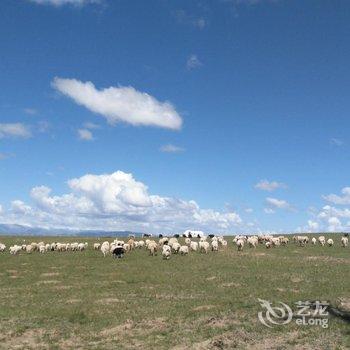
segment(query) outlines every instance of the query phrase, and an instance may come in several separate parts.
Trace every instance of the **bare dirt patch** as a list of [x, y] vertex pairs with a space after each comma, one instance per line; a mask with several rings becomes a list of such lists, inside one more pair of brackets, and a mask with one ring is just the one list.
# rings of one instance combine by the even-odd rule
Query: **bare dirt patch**
[[308, 261], [318, 261], [334, 263], [350, 263], [350, 259], [344, 258], [338, 258], [330, 256], [307, 256], [305, 259]]
[[3, 349], [37, 349], [44, 348], [43, 338], [44, 332], [42, 329], [33, 329], [31, 330], [27, 330], [20, 335], [14, 335], [8, 334], [5, 339], [7, 339], [2, 341], [1, 345]]

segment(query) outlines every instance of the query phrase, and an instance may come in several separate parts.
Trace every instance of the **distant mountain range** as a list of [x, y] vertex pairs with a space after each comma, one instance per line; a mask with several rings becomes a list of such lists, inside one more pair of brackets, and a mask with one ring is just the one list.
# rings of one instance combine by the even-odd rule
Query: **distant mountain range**
[[9, 235], [36, 236], [34, 235], [41, 236], [80, 236], [103, 237], [117, 237], [115, 236], [124, 237], [133, 234], [136, 236], [141, 236], [144, 234], [139, 232], [123, 231], [112, 231], [90, 230], [83, 230], [61, 229], [49, 229], [37, 227], [33, 227], [21, 225], [11, 224], [0, 224], [0, 235]]

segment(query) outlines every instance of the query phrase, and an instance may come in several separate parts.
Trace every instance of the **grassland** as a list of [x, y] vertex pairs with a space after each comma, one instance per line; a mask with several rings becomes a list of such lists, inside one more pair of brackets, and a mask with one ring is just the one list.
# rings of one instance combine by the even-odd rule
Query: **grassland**
[[[328, 330], [317, 326], [298, 326], [294, 323], [269, 329], [258, 322], [257, 314], [260, 309], [258, 298], [274, 301], [282, 301], [290, 305], [299, 300], [327, 300], [347, 308], [350, 303], [350, 248], [341, 248], [339, 236], [334, 236], [335, 247], [308, 246], [304, 248], [293, 245], [268, 250], [261, 246], [254, 250], [247, 248], [238, 253], [231, 240], [227, 249], [205, 255], [193, 253], [186, 257], [173, 255], [169, 261], [162, 260], [161, 256], [150, 257], [145, 250], [138, 250], [126, 255], [124, 259], [103, 258], [101, 253], [92, 250], [93, 238], [26, 238], [27, 241], [87, 241], [91, 245], [86, 252], [50, 252], [42, 255], [38, 253], [11, 256], [8, 252], [0, 253], [0, 349], [7, 349], [242, 349], [350, 349], [350, 325], [335, 317], [330, 318]], [[24, 237], [0, 237], [0, 241], [8, 245], [21, 243]]]

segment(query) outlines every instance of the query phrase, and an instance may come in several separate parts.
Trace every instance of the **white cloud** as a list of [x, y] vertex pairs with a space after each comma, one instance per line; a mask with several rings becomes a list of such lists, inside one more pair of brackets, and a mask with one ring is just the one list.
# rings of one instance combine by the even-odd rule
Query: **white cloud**
[[341, 205], [346, 205], [350, 204], [350, 187], [345, 187], [341, 190], [342, 196], [337, 195], [335, 194], [331, 194], [323, 196], [323, 197], [325, 200], [334, 204]]
[[25, 204], [23, 201], [19, 200], [15, 200], [11, 202], [11, 208], [14, 213], [19, 214], [30, 214], [32, 211], [31, 207]]
[[342, 225], [340, 220], [336, 217], [330, 217], [328, 220], [328, 230], [332, 232], [341, 231], [342, 229]]
[[160, 151], [166, 153], [180, 153], [185, 151], [185, 149], [181, 147], [176, 146], [171, 144], [167, 144], [160, 147]]
[[264, 208], [264, 212], [267, 214], [274, 214], [275, 212], [276, 211], [270, 208]]
[[91, 131], [87, 129], [79, 129], [77, 130], [78, 134], [78, 138], [81, 140], [88, 141], [93, 141], [94, 139], [93, 135]]
[[111, 87], [100, 90], [96, 89], [92, 82], [84, 82], [74, 79], [64, 79], [55, 77], [51, 85], [63, 94], [73, 99], [76, 103], [85, 107], [93, 112], [97, 113], [105, 117], [110, 124], [115, 124], [118, 122], [124, 122], [136, 126], [136, 125], [153, 126], [177, 130], [181, 128], [182, 122], [182, 118], [177, 112], [172, 104], [168, 102], [160, 102], [152, 96], [146, 93], [140, 92], [132, 87]]
[[273, 191], [279, 188], [286, 188], [287, 186], [283, 183], [272, 181], [271, 182], [265, 179], [266, 180], [260, 180], [254, 187], [257, 189], [265, 191]]
[[211, 232], [224, 232], [229, 229], [240, 227], [242, 220], [236, 212], [219, 212], [212, 209], [201, 209], [194, 200], [187, 201], [180, 199], [149, 194], [147, 186], [141, 182], [135, 180], [132, 175], [119, 171], [111, 174], [95, 175], [89, 174], [68, 181], [70, 192], [62, 195], [52, 195], [52, 190], [45, 186], [34, 187], [31, 191], [32, 207], [20, 201], [13, 201], [11, 209], [8, 213], [7, 220], [22, 224], [29, 224], [33, 226], [50, 227], [62, 227], [80, 229], [122, 230], [127, 229], [154, 232], [178, 232], [193, 227]]
[[57, 7], [65, 5], [81, 6], [89, 4], [98, 3], [102, 2], [100, 1], [102, 0], [28, 0], [31, 2], [41, 5], [52, 5]]
[[252, 213], [254, 210], [251, 208], [246, 208], [245, 211], [247, 213]]
[[193, 70], [193, 69], [201, 67], [203, 65], [201, 61], [198, 59], [197, 55], [193, 54], [189, 56], [186, 63], [186, 66], [188, 70]]
[[28, 126], [25, 125], [21, 123], [0, 123], [0, 139], [3, 138], [9, 137], [18, 138], [27, 138], [31, 137], [31, 132]]
[[291, 209], [291, 205], [286, 201], [285, 200], [281, 200], [274, 198], [268, 197], [267, 199], [266, 197], [266, 202], [270, 207], [280, 209]]
[[308, 221], [308, 226], [309, 230], [313, 232], [318, 230], [319, 228], [319, 223], [315, 221], [309, 220]]

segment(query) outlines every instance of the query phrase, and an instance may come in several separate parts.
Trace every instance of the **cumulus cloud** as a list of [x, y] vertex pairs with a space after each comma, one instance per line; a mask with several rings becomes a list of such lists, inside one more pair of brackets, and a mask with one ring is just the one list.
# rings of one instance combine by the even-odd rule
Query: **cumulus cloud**
[[346, 205], [350, 204], [350, 187], [344, 187], [341, 191], [341, 193], [342, 195], [331, 194], [323, 196], [323, 199], [334, 204], [341, 205]]
[[112, 125], [118, 122], [124, 122], [133, 125], [153, 126], [177, 130], [181, 128], [182, 124], [182, 119], [181, 117], [170, 102], [161, 102], [152, 96], [146, 93], [138, 91], [132, 87], [111, 87], [100, 90], [96, 88], [92, 82], [84, 82], [74, 79], [66, 79], [55, 77], [52, 83], [52, 87], [63, 94], [69, 97], [78, 104], [83, 106], [91, 111], [101, 115]]
[[98, 3], [102, 2], [100, 1], [102, 0], [28, 0], [31, 2], [41, 5], [50, 5], [58, 7], [65, 5], [81, 6], [89, 4]]
[[160, 151], [166, 153], [180, 153], [185, 151], [185, 149], [181, 147], [170, 144], [168, 144], [160, 147]]
[[31, 132], [29, 127], [21, 123], [0, 123], [0, 139], [9, 137], [16, 138], [27, 138], [31, 137]]
[[272, 181], [271, 182], [265, 179], [264, 180], [260, 180], [254, 187], [257, 189], [265, 191], [270, 191], [270, 192], [280, 188], [286, 188], [287, 186], [283, 183]]
[[193, 69], [201, 67], [203, 65], [201, 61], [198, 59], [197, 55], [193, 54], [189, 56], [186, 63], [186, 66], [188, 70], [193, 70]]
[[93, 135], [91, 131], [87, 129], [78, 129], [77, 131], [79, 139], [85, 141], [93, 141], [94, 139]]
[[268, 197], [266, 198], [266, 202], [270, 207], [278, 209], [291, 209], [291, 206], [287, 201], [274, 198]]
[[328, 230], [332, 232], [341, 231], [342, 229], [342, 225], [340, 220], [336, 217], [330, 217], [328, 220]]
[[264, 208], [264, 213], [269, 214], [274, 214], [275, 212], [276, 211], [271, 208]]
[[8, 215], [8, 219], [16, 220], [17, 223], [34, 225], [44, 227], [62, 227], [80, 229], [122, 230], [125, 229], [158, 232], [177, 232], [192, 227], [205, 230], [225, 231], [241, 225], [242, 221], [239, 215], [233, 211], [221, 212], [211, 209], [202, 209], [196, 202], [150, 194], [146, 185], [134, 179], [133, 175], [118, 171], [114, 173], [98, 175], [89, 174], [68, 181], [69, 193], [54, 196], [51, 189], [46, 186], [36, 186], [31, 191], [32, 206], [20, 201], [13, 201], [11, 209]]
[[310, 232], [329, 231], [333, 232], [335, 231], [350, 230], [350, 208], [344, 208], [340, 209], [336, 207], [329, 205], [325, 205], [319, 210], [314, 210], [309, 214], [312, 215], [312, 219], [308, 220], [308, 224], [304, 227], [304, 231]]

